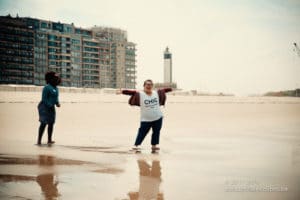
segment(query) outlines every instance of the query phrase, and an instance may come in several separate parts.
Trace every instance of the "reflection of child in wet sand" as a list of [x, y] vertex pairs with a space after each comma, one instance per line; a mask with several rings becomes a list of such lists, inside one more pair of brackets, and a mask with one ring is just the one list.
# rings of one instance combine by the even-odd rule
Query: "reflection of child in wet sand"
[[39, 129], [37, 145], [41, 145], [42, 137], [46, 126], [48, 125], [48, 144], [52, 144], [55, 142], [52, 140], [53, 126], [56, 118], [55, 105], [60, 108], [60, 104], [58, 99], [59, 95], [59, 92], [57, 86], [60, 84], [61, 80], [59, 76], [54, 72], [51, 71], [46, 73], [45, 78], [47, 85], [43, 88], [42, 95], [42, 99], [38, 106], [39, 116], [40, 125]]
[[152, 199], [159, 200], [163, 200], [163, 194], [159, 192], [159, 189], [161, 181], [161, 171], [160, 162], [158, 161], [153, 161], [151, 166], [144, 160], [138, 160], [138, 164], [140, 172], [140, 183], [139, 192], [129, 192], [128, 194], [130, 198], [130, 200], [154, 200]]
[[58, 183], [59, 182], [55, 181], [55, 177], [53, 173], [48, 173], [50, 174], [42, 174], [38, 176], [37, 177], [37, 183], [39, 184], [44, 195], [46, 200], [50, 200], [55, 199], [59, 196], [57, 187]]
[[144, 83], [144, 87], [143, 91], [127, 90], [122, 90], [116, 93], [121, 94], [130, 95], [129, 104], [133, 106], [140, 106], [141, 116], [141, 122], [133, 149], [134, 150], [140, 150], [140, 146], [150, 129], [153, 131], [151, 140], [152, 150], [154, 151], [159, 149], [158, 145], [159, 143], [160, 131], [162, 127], [163, 115], [160, 109], [160, 105], [165, 105], [166, 97], [166, 93], [173, 90], [170, 88], [161, 89], [157, 90], [158, 91], [153, 90], [153, 84], [152, 80], [146, 80]]
[[[57, 199], [57, 198], [59, 195], [57, 187], [58, 183], [59, 182], [55, 181], [55, 177], [54, 173], [45, 173], [47, 174], [42, 174], [38, 175], [36, 180], [37, 182], [40, 186], [44, 196], [46, 200], [52, 200]], [[55, 164], [53, 156], [41, 155], [39, 157], [39, 165], [42, 166], [52, 166]]]

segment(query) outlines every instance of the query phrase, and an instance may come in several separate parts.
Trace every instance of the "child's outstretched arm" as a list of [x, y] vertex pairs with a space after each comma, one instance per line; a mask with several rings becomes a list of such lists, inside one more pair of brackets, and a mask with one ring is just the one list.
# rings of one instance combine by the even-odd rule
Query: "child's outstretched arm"
[[165, 92], [166, 93], [173, 91], [173, 89], [171, 88], [161, 88], [163, 89], [159, 89]]
[[135, 90], [131, 90], [123, 89], [125, 90], [121, 89], [116, 92], [118, 94], [130, 95], [131, 96], [137, 93], [137, 91]]

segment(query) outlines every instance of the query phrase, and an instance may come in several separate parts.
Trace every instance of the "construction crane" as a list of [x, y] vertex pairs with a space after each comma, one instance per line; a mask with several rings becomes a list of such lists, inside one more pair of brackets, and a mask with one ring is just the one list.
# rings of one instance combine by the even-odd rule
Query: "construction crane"
[[297, 44], [298, 43], [293, 43], [294, 45], [294, 52], [295, 50], [297, 54], [300, 58], [300, 50]]

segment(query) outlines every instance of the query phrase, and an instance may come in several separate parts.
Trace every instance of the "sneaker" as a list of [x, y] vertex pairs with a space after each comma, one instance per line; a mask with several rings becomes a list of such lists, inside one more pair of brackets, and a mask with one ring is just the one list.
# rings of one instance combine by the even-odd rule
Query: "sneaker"
[[139, 146], [134, 146], [133, 145], [132, 150], [137, 151], [141, 150], [141, 147]]
[[48, 144], [54, 144], [56, 142], [54, 141], [49, 141]]
[[152, 146], [152, 148], [151, 148], [153, 151], [158, 150], [160, 150], [160, 147], [156, 146]]

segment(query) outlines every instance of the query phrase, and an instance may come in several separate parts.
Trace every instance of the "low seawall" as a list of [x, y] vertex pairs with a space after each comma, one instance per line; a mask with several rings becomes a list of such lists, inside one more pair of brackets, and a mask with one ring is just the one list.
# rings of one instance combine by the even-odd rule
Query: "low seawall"
[[[65, 93], [91, 93], [110, 94], [114, 94], [116, 93], [116, 89], [108, 88], [84, 88], [66, 87], [61, 87], [60, 85], [59, 90], [60, 92]], [[25, 85], [0, 85], [0, 91], [21, 92], [41, 92], [43, 88], [43, 86]]]
[[[59, 89], [60, 93], [79, 93], [100, 94], [115, 94], [118, 89], [110, 88], [83, 88], [69, 87], [65, 87], [59, 86]], [[15, 92], [41, 92], [43, 87], [44, 86], [26, 85], [14, 85], [10, 84], [8, 85], [0, 85], [0, 91]], [[225, 94], [221, 93], [215, 94], [201, 92], [194, 90], [175, 90], [170, 93], [167, 95], [176, 96], [235, 96], [231, 94]]]

